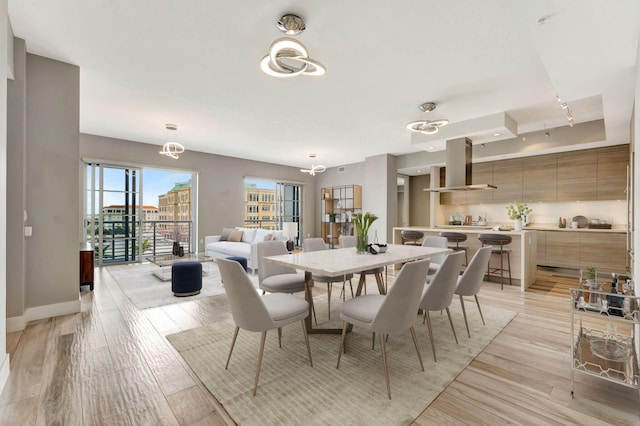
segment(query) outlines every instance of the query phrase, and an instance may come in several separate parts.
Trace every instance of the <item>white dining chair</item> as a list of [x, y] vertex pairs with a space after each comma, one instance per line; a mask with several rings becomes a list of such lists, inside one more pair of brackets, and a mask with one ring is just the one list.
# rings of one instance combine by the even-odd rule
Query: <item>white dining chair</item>
[[[264, 260], [264, 257], [289, 254], [284, 241], [266, 241], [257, 243], [259, 289], [263, 290], [263, 294], [267, 292], [272, 293], [288, 293], [290, 294], [303, 291], [308, 292], [305, 282], [305, 276], [304, 272], [299, 272], [295, 269], [270, 262]], [[311, 300], [312, 309], [316, 325], [315, 309], [313, 305], [313, 300], [310, 293], [306, 300]], [[310, 287], [314, 284], [310, 282]]]
[[[352, 298], [353, 296], [353, 288], [352, 284], [353, 274], [352, 273], [341, 276], [336, 276], [334, 277], [330, 276], [313, 274], [312, 279], [314, 283], [318, 282], [327, 283], [328, 303], [328, 320], [331, 312], [330, 308], [332, 288], [333, 283], [342, 282], [343, 286], [342, 295], [346, 293], [344, 288], [348, 279], [351, 287]], [[303, 242], [303, 252], [309, 252], [327, 250], [325, 241], [321, 238], [306, 238]]]
[[[448, 241], [446, 237], [436, 236], [425, 236], [422, 242], [422, 247], [441, 248], [448, 249]], [[428, 282], [432, 276], [433, 276], [440, 266], [448, 254], [444, 254], [435, 255], [430, 257], [430, 262], [427, 280]]]
[[253, 284], [241, 265], [235, 261], [221, 258], [217, 260], [221, 276], [225, 284], [225, 290], [230, 306], [233, 319], [236, 325], [231, 344], [225, 368], [228, 369], [229, 364], [238, 333], [240, 328], [249, 331], [262, 332], [253, 391], [253, 396], [256, 396], [267, 331], [273, 329], [278, 329], [279, 348], [282, 348], [282, 339], [281, 328], [296, 321], [301, 322], [309, 360], [311, 367], [313, 366], [307, 331], [304, 319], [309, 315], [309, 305], [304, 299], [288, 294], [276, 293], [259, 296]]
[[484, 276], [493, 248], [488, 246], [479, 248], [476, 252], [462, 275], [458, 277], [454, 294], [458, 295], [461, 305], [468, 337], [470, 338], [470, 334], [464, 301], [464, 296], [473, 296], [477, 305], [483, 325], [485, 325], [485, 323], [477, 295], [480, 291]]
[[349, 323], [369, 331], [379, 333], [380, 344], [388, 396], [391, 400], [391, 391], [385, 341], [387, 334], [396, 334], [409, 329], [411, 334], [421, 368], [424, 372], [423, 364], [413, 324], [420, 300], [420, 296], [426, 277], [429, 261], [426, 259], [407, 263], [403, 266], [393, 285], [387, 295], [365, 295], [351, 299], [341, 305], [340, 316], [343, 321], [343, 329], [336, 368], [340, 367], [341, 356], [343, 351]]
[[450, 313], [449, 307], [452, 301], [457, 282], [457, 278], [464, 259], [464, 252], [455, 252], [447, 255], [429, 283], [425, 285], [419, 307], [424, 311], [424, 317], [423, 322], [426, 319], [434, 360], [437, 363], [435, 344], [429, 311], [437, 311], [446, 310], [456, 344], [458, 343], [457, 337]]
[[[358, 284], [358, 289], [364, 288], [364, 292], [366, 295], [366, 275], [373, 275], [375, 278], [379, 289], [385, 289], [386, 293], [386, 286], [383, 277], [384, 267], [379, 267], [363, 271], [360, 271], [360, 276]], [[339, 244], [340, 248], [347, 248], [356, 247], [357, 241], [357, 237], [353, 236], [345, 236], [341, 235], [339, 238]]]

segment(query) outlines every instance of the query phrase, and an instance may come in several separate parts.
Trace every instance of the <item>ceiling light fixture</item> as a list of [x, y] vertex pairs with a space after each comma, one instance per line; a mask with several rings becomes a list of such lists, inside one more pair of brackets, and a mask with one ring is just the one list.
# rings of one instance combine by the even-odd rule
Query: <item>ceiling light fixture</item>
[[[420, 120], [414, 121], [407, 123], [406, 128], [411, 131], [426, 134], [428, 135], [437, 133], [440, 127], [447, 125], [450, 122], [446, 119], [440, 119], [438, 120]], [[431, 112], [436, 109], [436, 104], [433, 102], [426, 102], [419, 106], [419, 109], [424, 112]]]
[[[293, 77], [301, 74], [313, 76], [320, 76], [326, 74], [326, 68], [320, 63], [310, 58], [307, 50], [305, 46], [294, 38], [288, 37], [282, 37], [275, 40], [271, 45], [267, 54], [260, 60], [260, 66], [263, 72], [271, 76], [278, 77]], [[277, 23], [278, 28], [284, 32], [287, 36], [297, 35], [303, 32], [306, 27], [303, 20], [299, 16], [292, 14], [285, 14]]]
[[[300, 169], [301, 172], [310, 174], [311, 176], [315, 176], [316, 173], [321, 173], [325, 171], [326, 167], [323, 165], [312, 165], [310, 169]], [[311, 153], [313, 154], [309, 154], [309, 158], [315, 158], [317, 154]]]
[[562, 109], [566, 111], [566, 117], [568, 121], [569, 126], [572, 127], [575, 125], [573, 116], [571, 111], [569, 107], [568, 106], [567, 102], [563, 102], [559, 95], [556, 95], [556, 98]]
[[[185, 150], [184, 146], [177, 142], [171, 142], [171, 141], [164, 144], [163, 149], [159, 153], [167, 156], [174, 159], [178, 159], [180, 154], [184, 152]], [[166, 123], [165, 127], [167, 131], [167, 139], [169, 139], [169, 131], [176, 131], [178, 125]]]

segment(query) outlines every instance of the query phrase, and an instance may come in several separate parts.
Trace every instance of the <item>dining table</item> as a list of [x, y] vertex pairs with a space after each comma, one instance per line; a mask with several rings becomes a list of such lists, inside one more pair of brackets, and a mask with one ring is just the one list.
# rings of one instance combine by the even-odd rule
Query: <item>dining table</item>
[[[386, 252], [377, 254], [367, 253], [358, 253], [354, 247], [348, 248], [332, 249], [309, 252], [295, 252], [289, 254], [265, 257], [264, 260], [276, 264], [301, 270], [305, 272], [305, 298], [309, 305], [309, 314], [305, 320], [308, 333], [334, 334], [343, 332], [341, 328], [313, 328], [312, 320], [313, 294], [313, 274], [333, 277], [344, 276], [395, 264], [400, 264], [452, 252], [452, 249], [394, 244], [388, 244]], [[364, 274], [362, 274], [356, 293], [356, 298], [361, 294], [364, 284]], [[376, 279], [380, 294], [385, 294], [385, 289], [380, 280]]]

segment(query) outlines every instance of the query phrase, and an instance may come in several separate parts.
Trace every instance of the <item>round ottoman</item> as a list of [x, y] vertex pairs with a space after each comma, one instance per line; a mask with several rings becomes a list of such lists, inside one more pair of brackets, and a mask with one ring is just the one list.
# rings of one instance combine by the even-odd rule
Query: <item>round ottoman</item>
[[202, 290], [202, 263], [195, 261], [186, 261], [172, 264], [172, 291], [174, 295], [179, 297], [196, 295]]
[[245, 271], [246, 272], [247, 272], [248, 266], [247, 259], [243, 257], [237, 256], [232, 256], [227, 258], [227, 260], [230, 260], [235, 261], [241, 264]]

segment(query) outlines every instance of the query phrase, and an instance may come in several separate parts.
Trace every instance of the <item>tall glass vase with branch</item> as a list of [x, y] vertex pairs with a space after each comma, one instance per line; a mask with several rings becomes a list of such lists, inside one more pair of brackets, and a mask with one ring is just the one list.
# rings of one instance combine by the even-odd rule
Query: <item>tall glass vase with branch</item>
[[371, 225], [378, 218], [375, 214], [368, 212], [363, 213], [354, 213], [353, 218], [356, 230], [356, 237], [357, 241], [356, 246], [356, 252], [362, 254], [367, 253], [368, 239], [368, 232]]

